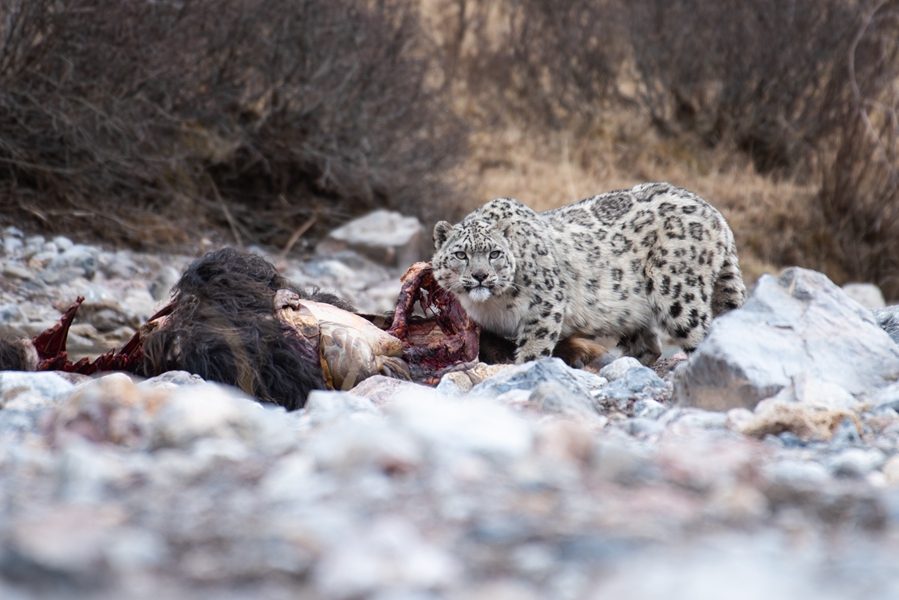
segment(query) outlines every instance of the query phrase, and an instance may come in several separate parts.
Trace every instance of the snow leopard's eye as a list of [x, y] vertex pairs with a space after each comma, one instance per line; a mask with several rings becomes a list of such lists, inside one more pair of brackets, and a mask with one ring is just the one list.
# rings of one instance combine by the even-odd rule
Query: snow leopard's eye
[[494, 259], [499, 258], [499, 257], [501, 254], [501, 252], [497, 250], [493, 250], [489, 255], [489, 259]]
[[454, 253], [455, 257], [461, 260], [465, 260], [467, 259], [467, 255], [465, 252], [459, 251]]

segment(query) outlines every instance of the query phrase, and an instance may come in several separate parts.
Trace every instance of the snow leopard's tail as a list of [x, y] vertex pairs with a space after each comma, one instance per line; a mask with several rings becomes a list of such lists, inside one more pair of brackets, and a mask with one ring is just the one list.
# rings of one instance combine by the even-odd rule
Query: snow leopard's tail
[[735, 244], [732, 242], [715, 282], [712, 295], [712, 312], [715, 317], [743, 305], [746, 297], [746, 288], [742, 278], [742, 274], [739, 265]]

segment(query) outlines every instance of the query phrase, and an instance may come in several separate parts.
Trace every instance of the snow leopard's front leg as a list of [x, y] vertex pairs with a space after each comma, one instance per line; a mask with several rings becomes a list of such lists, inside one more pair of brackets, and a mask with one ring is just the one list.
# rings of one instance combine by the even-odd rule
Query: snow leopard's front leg
[[561, 335], [563, 323], [564, 294], [550, 289], [536, 292], [530, 302], [527, 314], [520, 326], [517, 338], [517, 346], [515, 355], [516, 365], [529, 361], [550, 357]]

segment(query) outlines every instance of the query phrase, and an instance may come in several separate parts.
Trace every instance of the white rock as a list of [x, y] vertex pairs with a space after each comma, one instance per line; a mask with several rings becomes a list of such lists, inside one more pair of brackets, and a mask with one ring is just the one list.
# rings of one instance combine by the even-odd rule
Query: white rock
[[395, 212], [383, 210], [376, 210], [368, 215], [350, 222], [330, 233], [325, 241], [320, 246], [319, 253], [332, 252], [345, 248], [349, 248], [374, 261], [389, 266], [406, 267], [423, 258], [424, 242], [424, 232], [421, 223], [414, 217], [407, 217]]
[[842, 290], [851, 298], [866, 308], [871, 309], [884, 308], [885, 302], [882, 292], [878, 286], [870, 283], [849, 283], [842, 286]]
[[14, 227], [8, 227], [3, 230], [3, 245], [5, 256], [15, 255], [19, 254], [24, 247], [22, 231]]
[[74, 387], [73, 383], [54, 372], [30, 372], [0, 371], [0, 406], [9, 407], [10, 403], [22, 396], [27, 396], [40, 399], [54, 403], [63, 399], [71, 393]]
[[70, 249], [74, 244], [69, 238], [62, 236], [58, 236], [53, 238], [52, 242], [54, 243], [60, 252], [64, 252]]
[[24, 315], [17, 304], [9, 303], [0, 305], [0, 322], [20, 322], [24, 320]]
[[830, 408], [850, 409], [857, 404], [855, 397], [838, 384], [817, 378], [806, 371], [793, 376], [790, 384], [779, 391], [772, 399], [788, 402], [797, 402], [814, 406]]
[[741, 407], [752, 408], [761, 400], [772, 396], [791, 383], [793, 377], [806, 373], [811, 379], [837, 384], [854, 396], [869, 394], [899, 379], [899, 348], [877, 324], [872, 313], [851, 299], [821, 273], [794, 267], [786, 270], [781, 277], [762, 276], [746, 305], [716, 318], [707, 337], [674, 376], [674, 400], [682, 404], [720, 410]]
[[620, 357], [601, 369], [600, 375], [611, 382], [624, 377], [631, 368], [644, 366], [638, 360], [632, 357]]

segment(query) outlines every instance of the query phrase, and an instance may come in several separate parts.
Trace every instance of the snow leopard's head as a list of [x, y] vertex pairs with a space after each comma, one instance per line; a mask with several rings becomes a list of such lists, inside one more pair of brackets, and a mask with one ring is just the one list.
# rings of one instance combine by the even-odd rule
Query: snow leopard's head
[[516, 265], [516, 261], [506, 234], [507, 227], [503, 222], [495, 223], [466, 220], [454, 227], [444, 220], [436, 224], [434, 231], [434, 241], [436, 250], [432, 262], [435, 277], [440, 286], [462, 299], [482, 303], [492, 297], [500, 295], [513, 288]]

